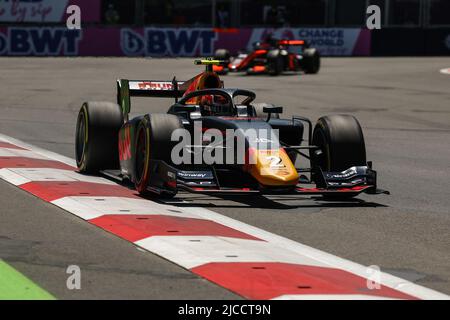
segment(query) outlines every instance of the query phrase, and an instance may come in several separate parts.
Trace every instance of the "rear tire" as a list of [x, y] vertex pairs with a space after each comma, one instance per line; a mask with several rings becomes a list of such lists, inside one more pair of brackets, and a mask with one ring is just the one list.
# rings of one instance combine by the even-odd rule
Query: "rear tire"
[[282, 73], [284, 68], [284, 62], [283, 57], [280, 53], [280, 50], [276, 49], [277, 50], [272, 50], [267, 53], [267, 65], [266, 67], [269, 75], [274, 76], [276, 76]]
[[305, 73], [308, 74], [316, 74], [320, 71], [321, 60], [319, 51], [315, 48], [308, 48], [306, 49], [305, 49], [303, 54], [303, 58], [301, 61], [301, 66]]
[[111, 169], [118, 169], [120, 166], [118, 148], [118, 134], [120, 129], [123, 124], [123, 118], [122, 111], [119, 105], [108, 102], [87, 102], [82, 105], [77, 119], [75, 151], [76, 155], [76, 161], [80, 172], [85, 173], [96, 173], [100, 170]]
[[[151, 172], [150, 171], [150, 160], [162, 160], [171, 165], [171, 155], [172, 149], [177, 142], [171, 141], [172, 132], [177, 129], [183, 128], [181, 121], [177, 116], [169, 114], [149, 114], [144, 117], [139, 124], [136, 131], [136, 135], [135, 148], [136, 152], [135, 177], [135, 189], [141, 194], [147, 195]], [[163, 192], [157, 196], [163, 198], [172, 198], [176, 193]]]
[[217, 49], [214, 55], [215, 59], [219, 60], [223, 60], [224, 61], [229, 62], [231, 56], [230, 52], [226, 49]]
[[312, 158], [313, 166], [318, 166], [324, 171], [332, 171], [341, 172], [353, 166], [362, 166], [366, 165], [366, 152], [364, 139], [362, 130], [360, 125], [356, 118], [350, 115], [330, 115], [322, 117], [318, 120], [314, 130], [312, 143], [320, 148], [323, 153], [319, 156], [312, 151]]

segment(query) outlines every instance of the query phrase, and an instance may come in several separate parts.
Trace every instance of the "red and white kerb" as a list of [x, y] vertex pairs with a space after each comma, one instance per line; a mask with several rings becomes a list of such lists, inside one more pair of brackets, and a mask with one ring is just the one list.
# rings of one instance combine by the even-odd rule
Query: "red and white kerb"
[[137, 245], [237, 294], [249, 299], [444, 299], [448, 296], [384, 273], [380, 275], [380, 289], [368, 289], [367, 282], [368, 273], [365, 267], [229, 218], [203, 208], [182, 208], [175, 205], [156, 203], [141, 197], [134, 191], [101, 177], [86, 176], [77, 173], [73, 160], [26, 144], [0, 134], [0, 178], [101, 228]]

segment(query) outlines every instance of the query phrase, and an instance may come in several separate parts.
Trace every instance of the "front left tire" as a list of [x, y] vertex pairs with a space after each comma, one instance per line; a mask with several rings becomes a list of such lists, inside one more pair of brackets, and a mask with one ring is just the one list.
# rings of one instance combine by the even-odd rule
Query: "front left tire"
[[[141, 194], [148, 195], [148, 188], [150, 184], [151, 173], [151, 160], [159, 160], [172, 164], [171, 157], [172, 150], [177, 142], [171, 141], [172, 132], [183, 127], [181, 121], [176, 115], [168, 114], [149, 114], [142, 119], [138, 125], [136, 132], [135, 151], [136, 149], [135, 166], [135, 189]], [[161, 198], [172, 198], [177, 193], [171, 192], [163, 192], [158, 196]]]
[[320, 118], [317, 123], [314, 129], [312, 143], [321, 150], [320, 155], [312, 151], [312, 166], [318, 166], [324, 171], [340, 172], [348, 169], [354, 166], [364, 166], [367, 164], [366, 159], [366, 151], [364, 138], [361, 126], [356, 118], [350, 115], [329, 115]]
[[[363, 166], [367, 165], [365, 143], [362, 129], [357, 119], [350, 115], [330, 115], [322, 117], [318, 120], [313, 133], [313, 145], [318, 146], [320, 151], [315, 151], [311, 152], [311, 164], [312, 168], [319, 167], [322, 171], [333, 172], [341, 172], [355, 166]], [[333, 195], [324, 195], [324, 198], [332, 200], [345, 200], [353, 197], [357, 194], [351, 193], [340, 193]], [[313, 174], [312, 179], [316, 180]]]
[[284, 68], [284, 59], [279, 49], [273, 49], [275, 50], [270, 50], [267, 54], [266, 61], [267, 59], [267, 64], [266, 66], [268, 74], [272, 76], [276, 76], [282, 73]]
[[214, 58], [218, 60], [226, 61], [228, 63], [231, 57], [231, 56], [230, 52], [226, 49], [217, 49], [214, 54]]
[[118, 169], [120, 166], [118, 148], [118, 134], [120, 129], [123, 124], [123, 118], [122, 111], [119, 105], [108, 102], [85, 102], [80, 109], [77, 120], [76, 131], [75, 151], [77, 167], [81, 173], [85, 173], [94, 174], [101, 170], [110, 169]]

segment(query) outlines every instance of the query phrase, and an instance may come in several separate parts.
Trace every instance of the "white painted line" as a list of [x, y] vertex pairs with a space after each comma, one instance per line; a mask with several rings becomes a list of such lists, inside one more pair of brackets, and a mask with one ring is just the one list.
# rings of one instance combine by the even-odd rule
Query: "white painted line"
[[0, 157], [23, 157], [37, 159], [45, 159], [49, 160], [47, 159], [49, 158], [44, 156], [28, 150], [12, 149], [4, 148], [0, 148]]
[[111, 185], [117, 185], [113, 182], [104, 178], [93, 176], [83, 175], [70, 170], [47, 168], [11, 168], [9, 169], [0, 169], [0, 175], [4, 179], [13, 184], [18, 185], [29, 182], [55, 181], [68, 182], [72, 182], [76, 181], [87, 182]]
[[48, 150], [43, 149], [14, 138], [5, 135], [0, 133], [0, 141], [8, 142], [9, 143], [32, 151], [36, 153], [44, 156], [50, 159], [62, 162], [66, 164], [75, 168], [76, 168], [76, 162], [75, 160], [70, 158], [53, 152]]
[[[320, 263], [331, 267], [340, 269], [354, 274], [367, 279], [370, 275], [367, 267], [351, 261], [319, 250], [299, 243], [289, 239], [263, 230], [219, 214], [203, 208], [188, 207], [183, 209], [188, 211], [195, 210], [196, 214], [200, 216], [207, 217], [216, 222], [279, 246], [281, 248], [292, 251], [300, 255], [316, 260]], [[391, 275], [387, 273], [381, 272], [380, 277], [382, 285], [389, 287], [410, 295], [415, 296], [421, 299], [450, 299], [450, 296], [438, 292], [434, 290], [423, 287], [401, 278]]]
[[450, 68], [443, 68], [445, 69], [441, 69], [440, 72], [443, 74], [449, 74], [450, 76]]
[[30, 180], [12, 171], [10, 170], [12, 169], [8, 169], [2, 168], [4, 169], [0, 169], [0, 178], [12, 184], [17, 186], [20, 185], [30, 182]]
[[173, 261], [177, 264], [189, 269], [209, 263], [220, 262], [274, 262], [298, 264], [313, 266], [328, 267], [317, 260], [303, 256], [289, 250], [285, 250], [274, 244], [263, 241], [225, 237], [209, 236], [154, 236], [136, 242], [136, 244], [169, 260]]
[[185, 212], [184, 212], [178, 208], [163, 205], [143, 199], [136, 199], [121, 197], [105, 197], [101, 196], [95, 197], [77, 197], [74, 196], [70, 197], [65, 197], [52, 201], [53, 204], [82, 218], [86, 220], [93, 219], [108, 214], [143, 215], [165, 215], [178, 217], [195, 218], [199, 217]]

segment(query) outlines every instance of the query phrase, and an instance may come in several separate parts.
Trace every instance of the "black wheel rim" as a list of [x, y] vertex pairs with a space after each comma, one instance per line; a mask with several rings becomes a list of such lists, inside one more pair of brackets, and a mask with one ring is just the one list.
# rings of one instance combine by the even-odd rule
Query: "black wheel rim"
[[318, 166], [323, 170], [327, 171], [329, 170], [328, 165], [328, 156], [326, 148], [327, 143], [326, 138], [322, 130], [319, 129], [314, 132], [313, 139], [313, 145], [318, 146], [322, 154], [318, 155], [317, 156], [313, 150], [312, 154], [313, 166]]

